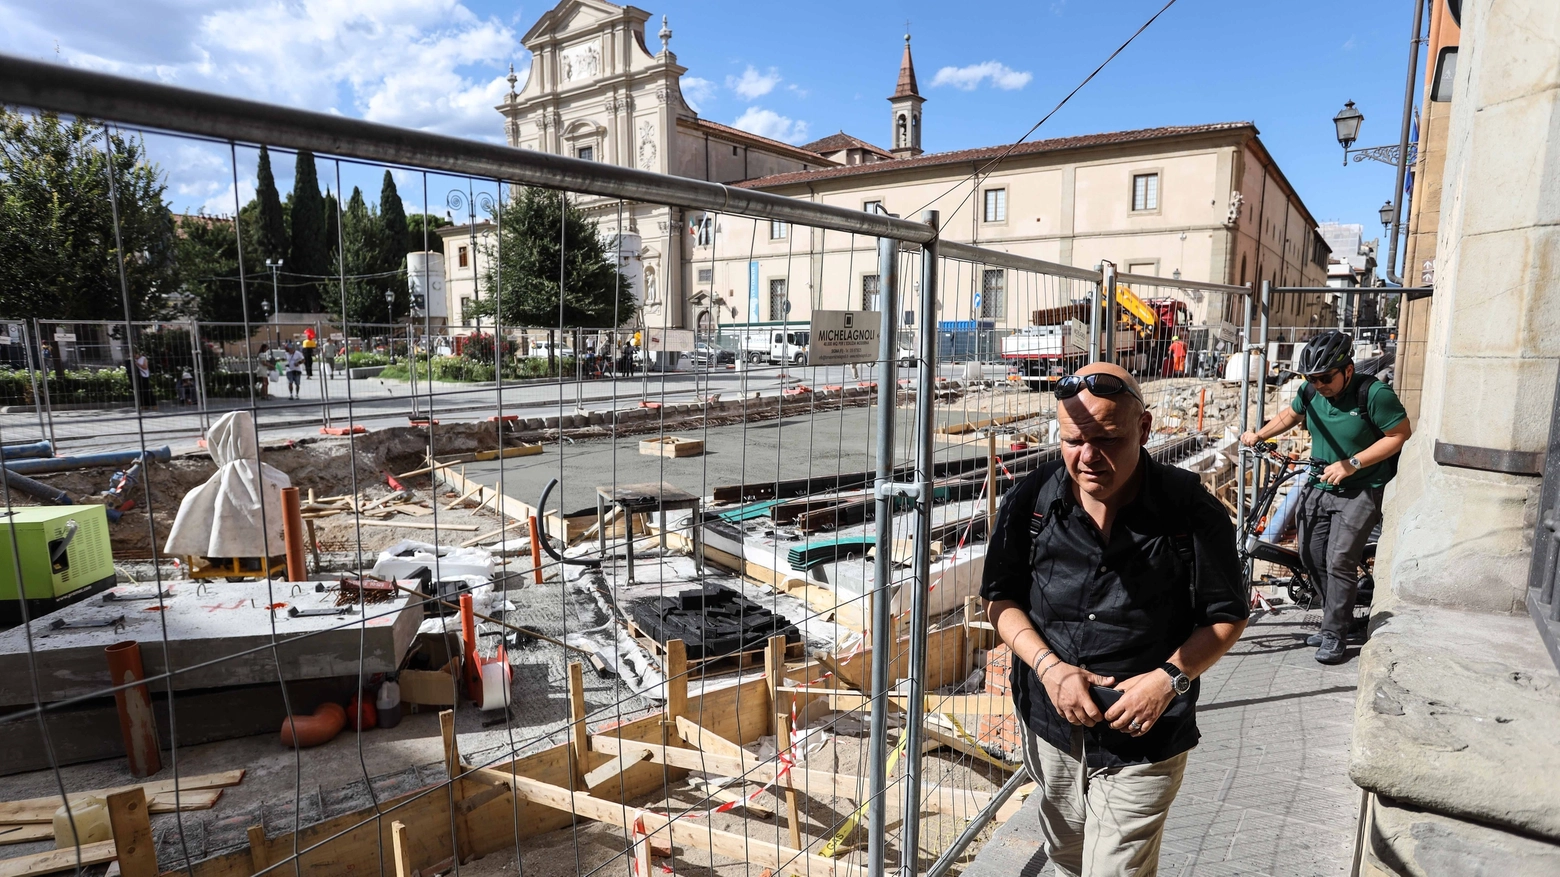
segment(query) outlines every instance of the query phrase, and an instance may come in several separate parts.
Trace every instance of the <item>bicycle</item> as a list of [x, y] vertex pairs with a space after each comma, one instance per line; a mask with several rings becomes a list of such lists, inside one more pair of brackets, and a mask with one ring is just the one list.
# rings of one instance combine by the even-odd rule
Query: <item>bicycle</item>
[[[1245, 518], [1245, 531], [1239, 534], [1238, 552], [1243, 565], [1250, 569], [1253, 562], [1261, 561], [1281, 567], [1288, 575], [1265, 575], [1248, 583], [1248, 591], [1257, 584], [1284, 588], [1292, 606], [1307, 610], [1320, 607], [1324, 600], [1324, 590], [1311, 576], [1297, 550], [1262, 538], [1269, 511], [1283, 484], [1304, 475], [1319, 475], [1328, 463], [1313, 457], [1305, 459], [1279, 453], [1275, 442], [1265, 442], [1257, 448], [1243, 448], [1241, 453], [1268, 461], [1272, 474], [1257, 495]], [[1373, 572], [1379, 534], [1379, 524], [1364, 548], [1359, 567], [1356, 608], [1369, 607], [1375, 590]], [[1292, 490], [1310, 489], [1305, 485], [1296, 484]]]

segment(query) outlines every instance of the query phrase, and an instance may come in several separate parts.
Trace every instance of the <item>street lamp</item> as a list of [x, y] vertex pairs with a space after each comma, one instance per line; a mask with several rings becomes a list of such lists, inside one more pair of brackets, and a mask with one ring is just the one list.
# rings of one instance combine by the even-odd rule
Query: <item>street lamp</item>
[[270, 323], [272, 311], [272, 307], [271, 302], [262, 299], [260, 305], [263, 315], [264, 321], [271, 326], [271, 339], [273, 346], [275, 341], [275, 325]]
[[268, 258], [265, 264], [269, 268], [272, 275], [273, 283], [273, 299], [270, 313], [276, 314], [279, 320], [279, 300], [277, 275], [279, 270], [283, 264], [283, 260], [279, 258], [274, 260]]
[[1344, 163], [1347, 164], [1347, 155], [1349, 147], [1357, 140], [1359, 130], [1364, 118], [1363, 114], [1356, 108], [1354, 103], [1351, 99], [1333, 118], [1336, 130], [1337, 140], [1345, 151]]
[[1396, 207], [1392, 200], [1388, 199], [1379, 210], [1379, 217], [1385, 229], [1390, 226], [1396, 215]]
[[387, 307], [387, 342], [388, 352], [392, 362], [394, 358], [393, 343], [394, 322], [393, 313], [393, 305], [395, 294], [393, 289], [387, 289], [385, 292], [385, 299]]

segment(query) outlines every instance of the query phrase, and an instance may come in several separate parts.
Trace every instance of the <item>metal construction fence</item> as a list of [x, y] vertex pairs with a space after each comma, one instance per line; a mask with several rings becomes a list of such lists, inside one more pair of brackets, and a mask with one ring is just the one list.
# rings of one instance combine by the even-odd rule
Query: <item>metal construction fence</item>
[[[573, 854], [580, 875], [613, 868], [643, 877], [656, 856], [668, 872], [939, 876], [961, 866], [1024, 776], [1006, 675], [1014, 659], [977, 610], [986, 535], [1002, 492], [1055, 456], [1053, 381], [1089, 360], [1118, 360], [1139, 375], [1157, 425], [1148, 451], [1170, 461], [1204, 450], [1214, 428], [1245, 429], [1263, 392], [1249, 289], [1072, 267], [942, 240], [936, 208], [902, 219], [654, 173], [207, 95], [0, 57], [0, 102], [98, 119], [205, 148], [215, 144], [236, 178], [263, 142], [274, 156], [310, 149], [325, 180], [398, 171], [417, 190], [489, 193], [497, 225], [522, 185], [589, 208], [603, 236], [664, 221], [680, 234], [691, 210], [714, 218], [707, 254], [713, 275], [725, 236], [746, 263], [779, 222], [791, 230], [769, 256], [773, 313], [791, 314], [790, 289], [873, 266], [877, 353], [843, 366], [789, 354], [723, 358], [744, 348], [717, 328], [678, 348], [650, 337], [672, 327], [669, 307], [647, 297], [619, 331], [576, 327], [554, 326], [453, 331], [431, 320], [314, 326], [315, 349], [296, 387], [265, 353], [295, 341], [260, 324], [137, 323], [108, 312], [100, 323], [12, 322], [9, 373], [18, 399], [0, 420], [0, 441], [99, 447], [106, 439], [143, 453], [168, 436], [201, 434], [235, 410], [283, 477], [304, 493], [309, 537], [253, 526], [257, 557], [163, 556], [170, 521], [197, 492], [153, 467], [114, 527], [156, 613], [129, 612], [102, 635], [137, 641], [147, 658], [144, 679], [60, 688], [35, 640], [53, 621], [22, 615], [22, 635], [7, 634], [17, 683], [5, 691], [15, 763], [48, 770], [48, 794], [82, 791], [95, 779], [62, 744], [70, 717], [114, 694], [154, 693], [172, 771], [154, 831], [159, 867], [195, 876], [304, 870], [317, 875], [456, 873], [474, 857]], [[380, 697], [394, 672], [441, 715], [408, 715], [393, 737], [356, 727], [309, 749], [297, 722], [282, 725], [287, 747], [202, 750], [202, 768], [261, 768], [204, 817], [184, 806], [190, 739], [220, 740], [205, 713], [238, 697], [255, 716], [330, 715], [328, 692]], [[857, 310], [864, 300], [855, 279], [797, 294], [806, 311]], [[1241, 299], [1242, 326], [1191, 321], [1198, 296]], [[232, 637], [192, 643], [183, 612], [229, 618]], [[396, 581], [419, 550], [428, 556], [422, 588], [408, 599], [370, 576]], [[159, 868], [120, 856], [127, 877]], [[1002, 290], [1002, 317], [978, 296]], [[196, 568], [232, 581], [194, 585]], [[255, 520], [268, 521], [257, 474]], [[490, 296], [514, 295], [500, 273]], [[26, 504], [7, 478], [6, 504]], [[104, 849], [76, 845], [81, 864]]]

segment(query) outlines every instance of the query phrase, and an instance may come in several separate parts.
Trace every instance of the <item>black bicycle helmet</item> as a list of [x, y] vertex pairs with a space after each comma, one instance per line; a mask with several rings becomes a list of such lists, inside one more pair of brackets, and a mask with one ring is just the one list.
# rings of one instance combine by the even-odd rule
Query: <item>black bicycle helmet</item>
[[1297, 371], [1303, 375], [1316, 375], [1344, 367], [1353, 361], [1353, 340], [1350, 335], [1336, 331], [1328, 331], [1312, 338], [1308, 341], [1300, 354]]

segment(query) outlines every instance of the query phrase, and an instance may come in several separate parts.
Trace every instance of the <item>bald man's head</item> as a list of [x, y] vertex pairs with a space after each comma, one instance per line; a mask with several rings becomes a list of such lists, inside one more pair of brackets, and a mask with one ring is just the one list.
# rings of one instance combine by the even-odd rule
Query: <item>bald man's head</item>
[[1131, 390], [1131, 396], [1123, 398], [1119, 396], [1116, 399], [1123, 415], [1134, 418], [1142, 414], [1146, 407], [1140, 385], [1128, 371], [1119, 365], [1107, 362], [1096, 362], [1085, 365], [1074, 373], [1079, 376], [1087, 376], [1093, 374], [1108, 374], [1121, 380]]

